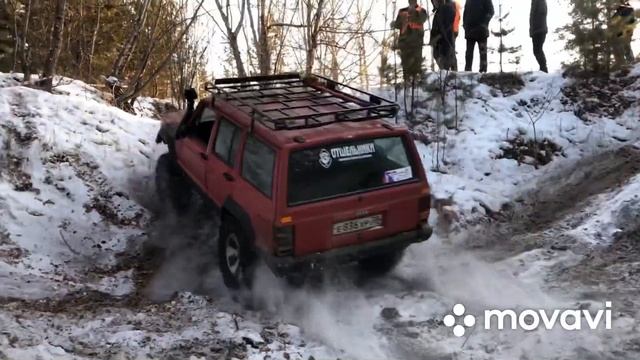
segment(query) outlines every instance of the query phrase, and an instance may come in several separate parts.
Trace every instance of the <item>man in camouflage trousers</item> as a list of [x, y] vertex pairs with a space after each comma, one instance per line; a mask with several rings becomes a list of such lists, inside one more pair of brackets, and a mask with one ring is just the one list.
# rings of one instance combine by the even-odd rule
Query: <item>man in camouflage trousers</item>
[[403, 69], [404, 79], [406, 81], [411, 79], [415, 80], [417, 76], [421, 73], [422, 59], [422, 48], [424, 44], [424, 25], [428, 16], [426, 10], [417, 4], [417, 0], [409, 0], [409, 6], [400, 10], [395, 21], [391, 23], [392, 28], [401, 30], [395, 45], [395, 49], [399, 50]]

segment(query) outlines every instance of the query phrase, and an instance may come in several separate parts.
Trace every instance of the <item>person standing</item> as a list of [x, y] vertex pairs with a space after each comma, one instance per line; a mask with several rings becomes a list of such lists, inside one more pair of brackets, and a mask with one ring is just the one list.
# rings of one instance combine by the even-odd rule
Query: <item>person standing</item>
[[489, 36], [489, 23], [494, 14], [494, 8], [491, 0], [467, 0], [465, 5], [463, 17], [463, 27], [465, 31], [465, 37], [467, 41], [465, 71], [472, 71], [472, 67], [475, 47], [476, 42], [478, 44], [480, 56], [480, 72], [487, 72], [487, 40]]
[[391, 27], [400, 30], [400, 33], [394, 48], [399, 50], [403, 69], [404, 80], [415, 79], [415, 77], [421, 73], [422, 57], [422, 48], [424, 44], [424, 25], [428, 16], [426, 10], [417, 4], [417, 0], [409, 0], [409, 6], [400, 10], [397, 15], [396, 20], [392, 22]]
[[453, 47], [453, 65], [452, 70], [456, 71], [458, 70], [457, 65], [457, 55], [455, 46], [459, 32], [461, 16], [461, 6], [459, 0], [447, 0], [452, 1], [454, 6], [455, 12], [453, 27], [454, 42]]
[[625, 63], [630, 64], [634, 62], [634, 56], [631, 45], [633, 35], [637, 21], [635, 17], [634, 10], [628, 1], [624, 0], [621, 0], [611, 20], [611, 28], [614, 34], [610, 34], [613, 44], [614, 51], [613, 52], [616, 63], [621, 64]]
[[433, 54], [437, 64], [441, 70], [454, 70], [455, 58], [454, 33], [453, 28], [455, 17], [455, 9], [453, 3], [449, 0], [431, 0], [435, 11], [430, 37], [430, 44], [433, 48]]
[[533, 50], [534, 55], [539, 65], [541, 71], [547, 73], [548, 71], [545, 53], [544, 53], [543, 48], [548, 31], [547, 22], [547, 5], [546, 0], [531, 0], [530, 21], [530, 37], [532, 38]]

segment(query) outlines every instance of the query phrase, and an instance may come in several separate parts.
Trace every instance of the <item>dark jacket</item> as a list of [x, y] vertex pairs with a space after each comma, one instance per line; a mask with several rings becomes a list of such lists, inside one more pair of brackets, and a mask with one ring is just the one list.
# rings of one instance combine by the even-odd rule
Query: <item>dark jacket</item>
[[454, 38], [453, 27], [456, 11], [453, 3], [447, 2], [437, 8], [433, 18], [433, 23], [430, 35], [430, 43], [433, 47], [435, 52], [438, 56], [448, 56], [454, 48]]
[[[409, 14], [408, 7], [400, 9], [396, 18], [393, 24], [393, 28], [400, 30], [400, 34], [398, 38], [398, 43], [396, 44], [398, 48], [422, 46], [424, 43], [424, 24], [428, 16], [427, 12], [424, 8], [417, 6], [417, 12], [413, 14]], [[415, 29], [408, 25], [411, 24], [418, 24], [422, 25], [422, 29]]]
[[545, 34], [548, 32], [547, 21], [547, 5], [546, 0], [532, 0], [531, 4], [530, 17], [530, 36], [532, 37], [536, 34]]
[[489, 38], [489, 23], [494, 14], [494, 8], [491, 0], [467, 0], [464, 10], [463, 19], [463, 25], [465, 32], [465, 38], [473, 40], [483, 40]]

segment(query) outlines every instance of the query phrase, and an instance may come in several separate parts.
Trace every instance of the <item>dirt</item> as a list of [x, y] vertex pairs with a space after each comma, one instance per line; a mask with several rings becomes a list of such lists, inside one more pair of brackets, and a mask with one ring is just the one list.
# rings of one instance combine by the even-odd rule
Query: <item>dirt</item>
[[28, 161], [27, 157], [24, 153], [24, 149], [28, 148], [37, 138], [37, 133], [34, 125], [29, 119], [24, 119], [24, 129], [19, 129], [11, 124], [0, 124], [0, 128], [5, 130], [6, 136], [2, 145], [2, 154], [0, 154], [0, 176], [4, 176], [12, 184], [15, 191], [31, 191], [39, 194], [39, 190], [33, 187], [31, 176], [23, 170], [24, 167]]
[[517, 161], [518, 165], [525, 164], [534, 166], [535, 168], [549, 164], [556, 156], [560, 156], [564, 153], [562, 147], [547, 139], [538, 140], [528, 139], [520, 135], [519, 135], [514, 138], [507, 141], [507, 145], [501, 146], [502, 154], [496, 158], [513, 159]]
[[518, 93], [523, 89], [525, 84], [520, 75], [516, 73], [506, 72], [504, 73], [485, 73], [479, 78], [479, 82], [489, 86], [500, 91], [503, 96], [509, 96], [514, 95]]
[[564, 97], [561, 101], [566, 106], [572, 107], [576, 116], [588, 123], [596, 121], [602, 117], [613, 119], [617, 118], [623, 114], [626, 110], [635, 105], [640, 104], [640, 99], [631, 95], [630, 92], [640, 89], [639, 76], [627, 76], [623, 72], [610, 76], [577, 77], [571, 85], [565, 86], [562, 90]]
[[584, 245], [579, 245], [578, 240], [565, 234], [569, 225], [580, 223], [589, 214], [582, 210], [593, 203], [593, 196], [618, 188], [635, 175], [640, 174], [640, 149], [630, 146], [626, 146], [584, 159], [572, 166], [563, 168], [538, 181], [534, 190], [524, 193], [513, 203], [505, 203], [499, 211], [492, 211], [484, 218], [471, 224], [466, 224], [467, 228], [473, 229], [465, 242], [468, 248], [490, 253], [492, 259], [505, 258], [526, 251], [539, 248], [546, 248], [553, 251], [563, 251], [570, 250], [582, 253], [588, 251]]
[[[107, 222], [113, 225], [120, 226], [130, 226], [139, 227], [143, 226], [144, 218], [145, 214], [144, 209], [140, 208], [128, 215], [123, 211], [131, 209], [122, 209], [117, 203], [118, 198], [129, 200], [129, 196], [122, 191], [117, 191], [110, 186], [105, 175], [99, 170], [99, 166], [95, 163], [91, 161], [83, 160], [79, 154], [71, 153], [56, 153], [44, 159], [44, 163], [54, 165], [67, 164], [73, 167], [75, 173], [85, 184], [91, 191], [91, 200], [83, 205], [86, 212], [96, 211]], [[71, 195], [63, 185], [55, 182], [50, 175], [45, 182], [55, 186], [60, 191]]]

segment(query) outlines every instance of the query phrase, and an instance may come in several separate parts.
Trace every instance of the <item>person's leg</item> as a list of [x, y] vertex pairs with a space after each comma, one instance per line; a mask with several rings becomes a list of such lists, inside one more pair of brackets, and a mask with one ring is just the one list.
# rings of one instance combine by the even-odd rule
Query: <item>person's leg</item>
[[480, 72], [482, 73], [486, 73], [487, 71], [488, 64], [487, 63], [487, 40], [485, 37], [485, 39], [478, 41], [480, 56]]
[[410, 73], [410, 61], [409, 52], [407, 48], [401, 48], [400, 51], [401, 64], [403, 72], [403, 78], [405, 82], [409, 79]]
[[465, 71], [472, 71], [472, 66], [474, 53], [475, 43], [476, 41], [471, 39], [467, 39], [466, 53], [465, 60]]
[[423, 59], [422, 56], [422, 46], [417, 44], [413, 51], [412, 58], [412, 77], [413, 79], [420, 78], [420, 76], [422, 72], [422, 67], [421, 69]]
[[611, 50], [614, 58], [615, 66], [620, 67], [625, 65], [626, 61], [624, 40], [620, 37], [613, 37], [611, 41]]
[[625, 46], [624, 53], [627, 63], [632, 64], [634, 64], [633, 63], [635, 59], [631, 45], [631, 37], [629, 37], [625, 42]]
[[454, 39], [453, 48], [450, 57], [451, 66], [451, 70], [456, 71], [458, 71], [457, 61], [457, 57], [455, 45], [457, 40], [458, 34], [459, 33], [454, 33]]
[[546, 60], [546, 57], [543, 50], [543, 46], [545, 42], [546, 38], [546, 33], [540, 33], [538, 34], [534, 34], [532, 38], [534, 55], [539, 65], [541, 71], [548, 72]]

